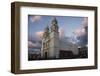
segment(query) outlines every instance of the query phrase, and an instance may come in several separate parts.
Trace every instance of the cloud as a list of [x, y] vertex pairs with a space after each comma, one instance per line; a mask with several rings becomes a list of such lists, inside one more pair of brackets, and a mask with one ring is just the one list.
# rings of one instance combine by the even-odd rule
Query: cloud
[[28, 41], [28, 47], [30, 48], [41, 47], [41, 42], [40, 44], [37, 40], [34, 44], [32, 41]]
[[39, 31], [37, 32], [36, 33], [36, 37], [40, 40], [42, 40], [43, 36], [44, 31], [43, 33], [43, 31]]
[[43, 16], [31, 16], [30, 20], [32, 21], [30, 22], [36, 22], [42, 19], [40, 18]]
[[65, 32], [63, 28], [60, 28], [59, 31], [59, 36], [60, 38], [64, 38], [65, 36]]
[[79, 28], [75, 30], [74, 33], [76, 36], [81, 36], [85, 34], [86, 33], [85, 28]]
[[78, 41], [77, 44], [81, 46], [83, 46], [87, 45], [88, 39], [88, 19], [89, 18], [85, 17], [82, 22], [81, 25], [81, 27], [80, 27], [74, 31], [74, 35], [75, 34]]
[[85, 17], [82, 22], [82, 24], [83, 28], [87, 26], [88, 26], [88, 19], [89, 18]]
[[81, 27], [80, 27], [74, 31], [74, 34], [77, 36], [82, 36], [86, 34], [87, 30], [86, 28], [88, 27], [88, 19], [89, 18], [85, 17], [82, 22], [81, 25]]
[[29, 48], [36, 47], [36, 44], [35, 44], [30, 41], [28, 41], [28, 46]]

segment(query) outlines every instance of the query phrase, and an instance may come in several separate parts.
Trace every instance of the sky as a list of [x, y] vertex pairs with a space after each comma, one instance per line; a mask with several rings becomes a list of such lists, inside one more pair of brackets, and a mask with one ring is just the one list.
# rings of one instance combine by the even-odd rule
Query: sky
[[50, 27], [51, 25], [51, 21], [52, 23], [53, 18], [56, 18], [58, 22], [60, 37], [61, 38], [69, 38], [71, 42], [75, 43], [81, 46], [87, 45], [87, 36], [88, 38], [87, 34], [88, 28], [87, 30], [88, 24], [88, 18], [86, 17], [75, 17], [71, 16], [73, 17], [69, 16], [53, 16], [37, 15], [28, 15], [28, 47], [41, 47], [41, 41], [44, 30], [45, 27], [48, 26]]

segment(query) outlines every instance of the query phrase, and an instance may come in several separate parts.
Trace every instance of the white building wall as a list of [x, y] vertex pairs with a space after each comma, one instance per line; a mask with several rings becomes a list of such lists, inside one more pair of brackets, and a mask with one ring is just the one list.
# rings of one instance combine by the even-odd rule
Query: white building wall
[[59, 58], [59, 33], [57, 32], [51, 32], [50, 35], [50, 50], [51, 48], [50, 52], [52, 52], [49, 54], [52, 54], [53, 58]]
[[78, 54], [79, 50], [78, 52], [78, 46], [77, 45], [67, 41], [63, 42], [65, 41], [60, 41], [60, 50], [68, 51], [72, 51], [74, 55], [75, 54]]

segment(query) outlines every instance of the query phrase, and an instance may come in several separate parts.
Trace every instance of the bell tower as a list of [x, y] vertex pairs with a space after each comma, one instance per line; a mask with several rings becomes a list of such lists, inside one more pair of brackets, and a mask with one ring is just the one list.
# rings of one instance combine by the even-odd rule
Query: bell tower
[[49, 58], [49, 27], [47, 26], [44, 30], [44, 32], [42, 42], [41, 55], [41, 57], [46, 59]]
[[44, 29], [44, 32], [42, 42], [41, 55], [41, 57], [46, 59], [47, 58], [52, 58], [50, 59], [55, 58], [59, 58], [59, 34], [58, 29], [59, 31], [58, 23], [56, 19], [57, 18], [53, 18], [53, 21], [52, 19], [50, 30], [48, 26]]
[[51, 28], [51, 32], [56, 31], [54, 32], [58, 32], [58, 23], [55, 17], [54, 20], [53, 18], [51, 25], [52, 23]]
[[44, 30], [43, 38], [44, 36], [44, 38], [48, 37], [49, 33], [49, 27], [47, 26]]

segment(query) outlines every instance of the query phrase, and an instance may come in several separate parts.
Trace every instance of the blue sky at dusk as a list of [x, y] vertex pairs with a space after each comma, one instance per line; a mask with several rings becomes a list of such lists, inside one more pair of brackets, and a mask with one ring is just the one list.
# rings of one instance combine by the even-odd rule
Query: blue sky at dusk
[[84, 26], [87, 26], [87, 22], [86, 24], [87, 20], [86, 17], [78, 17], [64, 16], [51, 16], [37, 15], [29, 15], [28, 18], [28, 40], [30, 43], [31, 45], [31, 41], [33, 44], [35, 40], [37, 40], [41, 39], [41, 38], [43, 34], [44, 28], [47, 26], [51, 27], [49, 26], [51, 26], [51, 22], [54, 17], [57, 19], [59, 28], [59, 32], [65, 36], [66, 37], [73, 37], [77, 36], [75, 37], [79, 36], [83, 36], [86, 30], [85, 30]]

